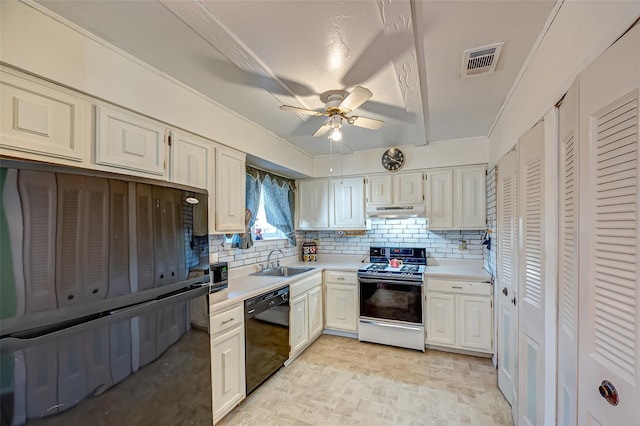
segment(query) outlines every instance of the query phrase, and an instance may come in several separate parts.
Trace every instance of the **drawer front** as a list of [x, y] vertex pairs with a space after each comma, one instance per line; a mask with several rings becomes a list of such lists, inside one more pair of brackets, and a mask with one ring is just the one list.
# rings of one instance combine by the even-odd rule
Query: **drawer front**
[[482, 295], [490, 296], [492, 293], [492, 286], [490, 283], [478, 282], [472, 282], [454, 281], [438, 279], [427, 279], [426, 284], [426, 290], [461, 294]]
[[313, 288], [322, 285], [322, 277], [321, 273], [317, 273], [307, 277], [303, 278], [292, 283], [290, 283], [290, 298], [292, 299], [308, 291]]
[[211, 335], [217, 334], [224, 331], [240, 325], [243, 323], [244, 309], [244, 305], [240, 305], [226, 311], [212, 315], [211, 318]]
[[358, 280], [357, 279], [357, 272], [337, 271], [325, 271], [325, 282], [329, 282], [341, 284], [352, 284], [357, 285]]

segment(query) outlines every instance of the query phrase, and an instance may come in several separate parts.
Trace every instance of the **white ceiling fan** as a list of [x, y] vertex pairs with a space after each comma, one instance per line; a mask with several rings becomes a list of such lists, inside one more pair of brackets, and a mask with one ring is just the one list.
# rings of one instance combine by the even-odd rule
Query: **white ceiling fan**
[[287, 105], [280, 106], [280, 110], [315, 116], [324, 116], [329, 117], [327, 121], [319, 127], [313, 135], [315, 137], [320, 136], [331, 130], [331, 139], [335, 141], [341, 140], [341, 129], [344, 122], [360, 127], [375, 130], [379, 129], [384, 125], [384, 121], [355, 115], [347, 115], [367, 101], [372, 97], [372, 92], [361, 86], [357, 86], [350, 93], [344, 90], [333, 90], [322, 93], [320, 96], [321, 101], [325, 103], [325, 111], [318, 111]]

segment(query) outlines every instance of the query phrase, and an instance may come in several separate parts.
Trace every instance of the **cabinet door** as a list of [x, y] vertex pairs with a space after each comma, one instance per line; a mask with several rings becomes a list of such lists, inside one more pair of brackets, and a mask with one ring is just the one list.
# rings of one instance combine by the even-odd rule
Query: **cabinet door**
[[457, 295], [458, 328], [459, 346], [465, 349], [487, 352], [492, 352], [492, 336], [493, 332], [492, 323], [492, 305], [490, 297], [486, 297], [463, 295]]
[[414, 204], [424, 202], [423, 175], [421, 171], [416, 173], [410, 173], [395, 175], [393, 176], [394, 186], [394, 198], [396, 204]]
[[393, 203], [392, 192], [392, 175], [390, 174], [370, 176], [367, 179], [367, 204], [371, 206], [385, 205], [389, 205]]
[[341, 229], [354, 228], [365, 229], [364, 206], [364, 182], [362, 177], [354, 178], [336, 179], [332, 180], [332, 204], [331, 227]]
[[0, 114], [0, 148], [9, 155], [37, 160], [38, 159], [77, 165], [83, 162], [90, 152], [88, 148], [91, 108], [89, 103], [61, 91], [3, 72], [0, 84], [0, 110], [4, 113]]
[[166, 156], [166, 148], [165, 139], [166, 127], [157, 122], [146, 119], [132, 113], [123, 112], [103, 106], [96, 106], [96, 163], [113, 167], [146, 173], [158, 176], [165, 176]]
[[309, 340], [309, 329], [307, 309], [307, 292], [291, 300], [290, 338], [291, 354], [294, 354], [302, 348]]
[[429, 227], [435, 229], [444, 229], [453, 227], [453, 171], [449, 169], [445, 170], [434, 171], [428, 173], [426, 182], [427, 188], [426, 194], [427, 216], [429, 219]]
[[326, 324], [327, 328], [335, 329], [353, 332], [357, 332], [357, 314], [356, 303], [357, 299], [356, 294], [358, 286], [328, 283], [326, 290]]
[[322, 291], [322, 286], [318, 286], [308, 292], [308, 306], [309, 310], [308, 314], [309, 322], [309, 338], [313, 339], [321, 334], [324, 326], [323, 323], [323, 314]]
[[214, 158], [214, 143], [201, 138], [181, 132], [172, 132], [172, 155], [170, 163], [170, 180], [179, 183], [209, 190], [211, 197], [213, 188]]
[[455, 295], [436, 292], [427, 292], [426, 301], [426, 309], [427, 317], [426, 321], [427, 327], [426, 343], [435, 344], [455, 345], [456, 341], [455, 336]]
[[455, 178], [456, 184], [456, 194], [454, 210], [456, 214], [456, 222], [455, 224], [457, 228], [472, 228], [481, 229], [486, 227], [486, 175], [484, 167], [457, 169]]
[[216, 178], [215, 228], [217, 232], [245, 232], [245, 154], [240, 152], [224, 148], [218, 147], [216, 150]]
[[211, 342], [211, 350], [212, 367], [211, 369], [213, 394], [212, 401], [214, 424], [218, 421], [234, 408], [236, 404], [244, 398], [245, 386], [245, 382], [244, 365], [245, 361], [243, 327], [237, 327], [224, 334], [213, 338]]
[[327, 179], [319, 179], [321, 180], [304, 181], [298, 182], [298, 229], [327, 229], [329, 225], [329, 183]]

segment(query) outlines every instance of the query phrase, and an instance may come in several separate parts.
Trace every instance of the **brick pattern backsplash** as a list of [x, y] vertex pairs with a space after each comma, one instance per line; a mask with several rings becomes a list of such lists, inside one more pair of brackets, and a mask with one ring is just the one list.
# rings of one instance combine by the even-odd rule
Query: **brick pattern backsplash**
[[497, 180], [497, 167], [494, 166], [488, 170], [486, 185], [487, 201], [487, 218], [488, 228], [493, 231], [490, 235], [491, 243], [491, 248], [489, 251], [485, 246], [483, 249], [484, 263], [484, 267], [495, 279], [495, 275], [497, 260], [497, 190], [496, 184]]
[[[224, 261], [229, 262], [229, 267], [232, 268], [266, 262], [270, 252], [275, 249], [281, 249], [284, 253], [286, 257], [297, 255], [301, 252], [301, 244], [299, 241], [298, 246], [291, 246], [287, 240], [259, 241], [255, 241], [253, 246], [248, 249], [233, 248], [226, 250], [222, 245], [225, 240], [224, 235], [210, 235], [209, 242], [209, 251], [212, 253], [218, 253], [218, 261], [222, 262]], [[279, 260], [282, 256], [277, 252], [277, 257]], [[276, 260], [276, 254], [273, 254], [272, 260]]]
[[[337, 236], [334, 231], [309, 231], [302, 233], [302, 238], [298, 241], [308, 241], [319, 240], [318, 254], [321, 259], [323, 253], [335, 254], [368, 255], [370, 246], [425, 247], [429, 257], [459, 259], [483, 259], [483, 248], [481, 244], [484, 231], [462, 231], [458, 230], [442, 231], [431, 231], [426, 228], [426, 219], [372, 219], [371, 230], [368, 230], [366, 236]], [[460, 240], [465, 240], [467, 244], [466, 249], [460, 249]]]
[[[210, 235], [210, 252], [218, 254], [218, 261], [228, 261], [231, 268], [266, 262], [269, 252], [275, 249], [282, 249], [286, 257], [293, 256], [301, 256], [302, 242], [319, 240], [318, 254], [321, 259], [323, 253], [333, 254], [368, 255], [370, 246], [425, 247], [429, 257], [457, 259], [483, 259], [483, 247], [481, 243], [485, 231], [467, 230], [431, 231], [425, 228], [426, 219], [374, 219], [370, 228], [365, 236], [339, 236], [333, 231], [315, 231], [297, 232], [298, 246], [292, 246], [285, 240], [263, 241], [255, 242], [253, 247], [245, 250], [239, 249], [224, 249], [223, 244], [225, 240], [224, 235]], [[460, 249], [460, 240], [464, 240], [468, 243], [466, 249]]]

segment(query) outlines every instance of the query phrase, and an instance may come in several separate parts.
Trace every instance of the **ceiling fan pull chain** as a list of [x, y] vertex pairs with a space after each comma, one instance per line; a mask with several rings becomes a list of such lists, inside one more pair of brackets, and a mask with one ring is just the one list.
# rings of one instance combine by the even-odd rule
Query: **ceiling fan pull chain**
[[341, 138], [340, 141], [340, 163], [341, 181], [341, 186], [343, 183], [343, 142]]
[[329, 134], [328, 138], [330, 149], [330, 165], [329, 163], [330, 169], [329, 168], [330, 174], [333, 174], [332, 161], [332, 150], [333, 144], [331, 140], [331, 136]]

